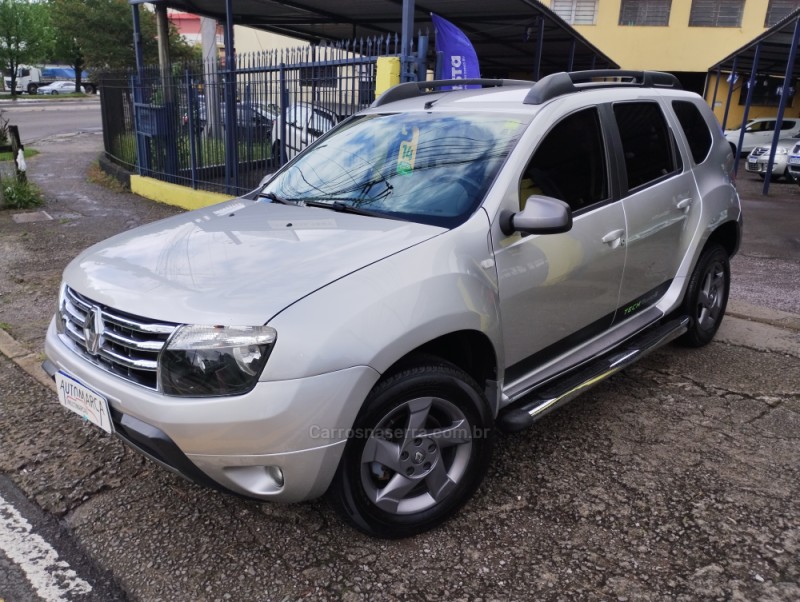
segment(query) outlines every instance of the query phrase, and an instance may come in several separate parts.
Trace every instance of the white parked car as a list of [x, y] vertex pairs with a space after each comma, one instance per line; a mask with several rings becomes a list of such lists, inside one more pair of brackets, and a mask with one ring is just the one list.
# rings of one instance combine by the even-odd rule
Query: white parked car
[[[69, 81], [57, 81], [45, 86], [38, 87], [37, 94], [49, 95], [70, 94], [75, 93], [75, 82]], [[85, 94], [85, 88], [80, 85], [80, 92]]]
[[[745, 129], [745, 133], [741, 150], [742, 154], [748, 154], [757, 146], [763, 146], [770, 147], [771, 145], [776, 126], [776, 118], [760, 118], [749, 121]], [[796, 137], [800, 134], [800, 119], [784, 118], [781, 127], [781, 139]], [[725, 136], [735, 153], [740, 137], [741, 128], [725, 131]]]

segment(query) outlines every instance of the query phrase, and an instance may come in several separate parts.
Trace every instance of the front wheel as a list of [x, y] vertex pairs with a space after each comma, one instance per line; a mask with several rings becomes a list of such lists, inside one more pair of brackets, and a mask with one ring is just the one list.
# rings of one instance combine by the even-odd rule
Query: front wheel
[[730, 285], [729, 257], [725, 249], [719, 244], [712, 244], [702, 253], [689, 282], [682, 310], [692, 319], [689, 329], [680, 339], [684, 344], [694, 347], [704, 346], [713, 339], [722, 321], [727, 303]]
[[360, 530], [370, 535], [387, 538], [400, 538], [426, 531], [442, 523], [468, 500], [481, 482], [489, 464], [491, 449], [492, 418], [485, 399], [477, 384], [464, 372], [448, 363], [427, 361], [414, 365], [381, 380], [369, 395], [357, 419], [329, 492], [330, 501], [342, 517]]

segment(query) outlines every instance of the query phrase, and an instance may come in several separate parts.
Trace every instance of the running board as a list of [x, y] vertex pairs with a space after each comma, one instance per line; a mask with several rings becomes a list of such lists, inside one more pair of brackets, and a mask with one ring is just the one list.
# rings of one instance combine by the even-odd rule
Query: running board
[[689, 316], [682, 316], [656, 327], [647, 330], [627, 342], [622, 346], [599, 357], [580, 369], [544, 386], [528, 395], [522, 400], [502, 410], [496, 421], [497, 427], [506, 432], [513, 432], [525, 429], [542, 417], [639, 360], [649, 353], [667, 344], [687, 331], [690, 320]]

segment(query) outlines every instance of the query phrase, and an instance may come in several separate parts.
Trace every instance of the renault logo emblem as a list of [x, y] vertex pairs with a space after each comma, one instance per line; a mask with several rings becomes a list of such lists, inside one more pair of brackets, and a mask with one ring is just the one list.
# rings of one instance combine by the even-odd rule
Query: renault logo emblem
[[84, 324], [83, 331], [87, 351], [91, 356], [96, 356], [102, 343], [102, 336], [104, 327], [100, 309], [95, 306], [87, 316]]

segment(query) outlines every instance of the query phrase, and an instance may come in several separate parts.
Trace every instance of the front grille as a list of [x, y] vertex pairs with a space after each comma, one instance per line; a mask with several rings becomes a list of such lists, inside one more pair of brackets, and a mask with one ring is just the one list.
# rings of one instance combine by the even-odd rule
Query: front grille
[[[66, 329], [61, 337], [74, 350], [92, 363], [106, 371], [153, 390], [157, 389], [158, 354], [178, 325], [155, 321], [118, 311], [90, 300], [70, 288], [65, 286], [64, 296], [59, 310]], [[98, 336], [96, 352], [91, 349], [91, 340], [87, 342], [87, 326], [90, 335], [95, 331]], [[99, 327], [93, 328], [92, 322]]]

